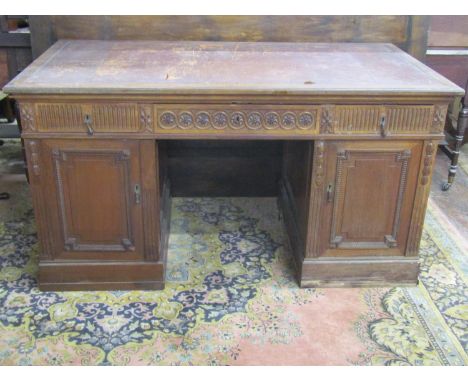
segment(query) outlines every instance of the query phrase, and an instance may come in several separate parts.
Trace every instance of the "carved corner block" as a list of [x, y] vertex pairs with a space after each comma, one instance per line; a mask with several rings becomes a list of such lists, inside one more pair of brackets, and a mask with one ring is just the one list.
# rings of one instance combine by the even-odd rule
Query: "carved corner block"
[[152, 105], [148, 105], [144, 104], [146, 105], [140, 105], [139, 111], [140, 113], [140, 126], [142, 131], [147, 132], [153, 132], [153, 110]]
[[34, 131], [36, 130], [35, 121], [35, 111], [34, 104], [30, 103], [21, 103], [19, 107], [20, 120], [21, 126], [22, 131], [28, 132], [29, 131]]
[[333, 106], [324, 106], [321, 111], [320, 120], [320, 132], [322, 133], [329, 134], [333, 134], [334, 132], [333, 119]]
[[442, 133], [445, 125], [447, 110], [447, 105], [435, 105], [434, 107], [433, 116], [432, 120], [431, 133]]

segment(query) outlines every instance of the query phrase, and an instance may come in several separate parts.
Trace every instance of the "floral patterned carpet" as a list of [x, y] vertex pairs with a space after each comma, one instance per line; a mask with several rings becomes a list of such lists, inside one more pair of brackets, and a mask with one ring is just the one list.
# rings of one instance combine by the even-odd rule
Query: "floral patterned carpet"
[[299, 289], [294, 279], [286, 240], [274, 198], [174, 198], [173, 203], [166, 289], [161, 291], [72, 292], [56, 293], [38, 291], [36, 283], [37, 261], [37, 241], [27, 182], [22, 179], [8, 183], [13, 197], [0, 205], [0, 364], [5, 365], [463, 365], [468, 364], [468, 333], [467, 242], [450, 228], [442, 211], [433, 202], [429, 203], [421, 249], [421, 284], [410, 288]]

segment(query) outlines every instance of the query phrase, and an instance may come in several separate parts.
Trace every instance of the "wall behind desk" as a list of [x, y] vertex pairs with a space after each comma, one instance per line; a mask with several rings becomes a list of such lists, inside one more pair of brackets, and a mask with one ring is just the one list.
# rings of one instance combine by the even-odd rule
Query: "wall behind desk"
[[37, 57], [58, 39], [169, 40], [232, 41], [317, 42], [391, 42], [420, 59], [424, 58], [427, 41], [428, 16], [30, 16], [30, 22], [33, 56]]

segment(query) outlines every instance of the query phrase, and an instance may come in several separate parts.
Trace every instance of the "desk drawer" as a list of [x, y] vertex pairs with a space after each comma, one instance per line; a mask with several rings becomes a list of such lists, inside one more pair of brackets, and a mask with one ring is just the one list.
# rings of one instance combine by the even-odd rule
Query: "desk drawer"
[[447, 105], [279, 105], [201, 104], [162, 104], [114, 102], [93, 102], [55, 102], [21, 103], [20, 110], [23, 131], [30, 132], [87, 134], [92, 136], [96, 133], [130, 133], [134, 132], [164, 136], [236, 136], [240, 138], [252, 136], [304, 136], [311, 137], [320, 135], [331, 136], [377, 136], [440, 135], [443, 131], [447, 109]]
[[319, 106], [310, 105], [194, 105], [174, 104], [172, 105], [154, 105], [154, 113], [156, 124], [155, 129], [159, 134], [181, 135], [186, 134], [213, 135], [233, 135], [237, 136], [260, 135], [267, 135], [278, 136], [291, 134], [298, 135], [306, 135], [317, 134], [319, 126], [318, 121]]
[[137, 104], [127, 103], [97, 103], [93, 104], [83, 103], [36, 103], [21, 105], [20, 110], [23, 124], [23, 128], [43, 132], [76, 133], [86, 133], [92, 136], [95, 132], [114, 133], [140, 131], [141, 128], [139, 114], [139, 108]]
[[447, 105], [322, 105], [320, 116], [320, 133], [334, 135], [380, 135], [384, 137], [398, 135], [402, 136], [412, 134], [440, 134], [443, 130], [447, 109]]
[[180, 134], [193, 134], [252, 135], [256, 134], [281, 136], [286, 134], [303, 135], [315, 134], [340, 136], [355, 135], [400, 136], [415, 134], [442, 134], [447, 109], [447, 105], [299, 105], [202, 105], [185, 105], [155, 105], [154, 112], [156, 124], [155, 128], [158, 133], [175, 135]]

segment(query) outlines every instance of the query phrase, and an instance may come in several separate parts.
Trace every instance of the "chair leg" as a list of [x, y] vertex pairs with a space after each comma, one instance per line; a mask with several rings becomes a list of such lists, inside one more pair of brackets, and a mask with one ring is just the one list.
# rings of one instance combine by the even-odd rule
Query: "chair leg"
[[451, 164], [449, 170], [448, 181], [442, 185], [442, 190], [445, 191], [449, 190], [453, 183], [457, 171], [458, 165], [458, 160], [464, 136], [465, 131], [468, 125], [468, 107], [463, 107], [460, 111], [457, 123], [457, 127], [455, 139], [455, 146], [452, 151], [452, 155]]

